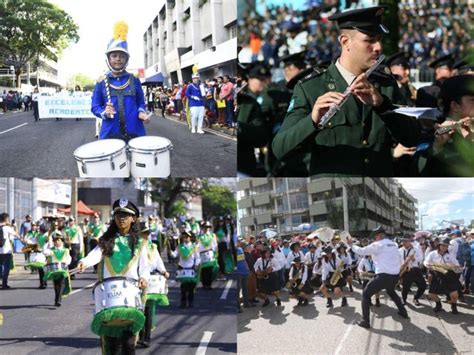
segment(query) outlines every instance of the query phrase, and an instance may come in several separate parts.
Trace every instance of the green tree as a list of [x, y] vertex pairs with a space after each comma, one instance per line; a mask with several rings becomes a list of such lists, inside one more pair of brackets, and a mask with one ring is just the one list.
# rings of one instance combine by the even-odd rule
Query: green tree
[[202, 200], [203, 216], [206, 220], [214, 216], [220, 216], [228, 214], [235, 216], [237, 208], [237, 202], [234, 193], [224, 186], [216, 185], [206, 183], [202, 191]]
[[188, 212], [187, 211], [185, 204], [185, 201], [181, 200], [177, 200], [170, 208], [170, 215], [173, 216], [180, 215], [184, 215]]
[[201, 194], [202, 186], [202, 180], [198, 178], [180, 178], [158, 179], [153, 178], [149, 180], [151, 187], [151, 196], [152, 200], [159, 203], [161, 216], [167, 218], [173, 216], [173, 207], [178, 200], [185, 201], [193, 197]]
[[12, 65], [15, 67], [16, 81], [19, 88], [20, 84], [19, 78], [26, 63], [34, 63], [38, 66], [40, 57], [56, 61], [58, 57], [71, 41], [75, 42], [79, 41], [78, 28], [71, 16], [55, 5], [43, 0], [1, 0], [0, 5], [0, 61], [8, 66]]
[[78, 85], [83, 89], [91, 90], [93, 89], [95, 85], [95, 81], [91, 78], [86, 75], [81, 73], [78, 73], [70, 77], [67, 83], [67, 87], [71, 89], [74, 89], [76, 85]]

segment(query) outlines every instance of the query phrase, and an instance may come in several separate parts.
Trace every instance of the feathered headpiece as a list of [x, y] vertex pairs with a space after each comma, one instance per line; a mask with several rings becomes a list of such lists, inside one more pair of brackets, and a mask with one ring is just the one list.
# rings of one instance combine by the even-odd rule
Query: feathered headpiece
[[118, 21], [114, 26], [114, 32], [113, 39], [109, 42], [106, 53], [107, 54], [114, 51], [121, 51], [129, 55], [127, 42], [128, 26], [124, 21]]

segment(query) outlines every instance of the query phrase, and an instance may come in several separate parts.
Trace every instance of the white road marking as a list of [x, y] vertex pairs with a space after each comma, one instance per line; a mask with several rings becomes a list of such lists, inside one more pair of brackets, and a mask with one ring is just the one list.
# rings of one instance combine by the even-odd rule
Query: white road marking
[[80, 289], [72, 291], [69, 295], [69, 296], [81, 291], [91, 287], [95, 284], [95, 283], [96, 282], [92, 283]]
[[200, 344], [196, 352], [196, 355], [205, 355], [207, 348], [211, 338], [214, 333], [215, 332], [208, 331], [204, 331], [204, 333], [201, 339]]
[[3, 134], [13, 130], [19, 128], [28, 124], [29, 123], [24, 123], [19, 125], [4, 131], [0, 132], [0, 134]]
[[354, 324], [354, 321], [353, 321], [346, 330], [340, 342], [339, 343], [338, 347], [337, 347], [335, 352], [334, 355], [339, 355], [342, 350], [342, 347], [344, 342], [348, 336]]
[[223, 300], [225, 300], [226, 299], [232, 285], [233, 280], [228, 280], [225, 287], [224, 291], [220, 299]]

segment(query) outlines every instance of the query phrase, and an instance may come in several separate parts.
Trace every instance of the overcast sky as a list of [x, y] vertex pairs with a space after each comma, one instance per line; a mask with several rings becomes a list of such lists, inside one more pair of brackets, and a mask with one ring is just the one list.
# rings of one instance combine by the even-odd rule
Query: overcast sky
[[423, 219], [423, 225], [424, 229], [436, 228], [441, 220], [453, 220], [464, 219], [465, 223], [469, 224], [474, 217], [474, 180], [467, 178], [396, 178], [402, 184], [408, 192], [418, 199], [419, 214], [428, 214]]
[[113, 35], [113, 27], [116, 22], [122, 20], [126, 21], [129, 25], [128, 42], [129, 51], [131, 55], [128, 68], [143, 68], [143, 35], [158, 12], [157, 7], [163, 1], [157, 0], [135, 0], [131, 1], [119, 0], [47, 0], [60, 7], [70, 15], [79, 27], [80, 41], [75, 44], [71, 44], [69, 48], [65, 50], [63, 55], [59, 62], [60, 79], [65, 81], [75, 73], [81, 72], [95, 79], [99, 77], [107, 67], [105, 63], [105, 50]]

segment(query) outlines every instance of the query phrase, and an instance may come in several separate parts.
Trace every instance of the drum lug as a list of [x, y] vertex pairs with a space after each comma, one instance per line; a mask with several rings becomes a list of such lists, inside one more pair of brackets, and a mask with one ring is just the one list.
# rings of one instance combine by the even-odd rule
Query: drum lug
[[113, 155], [110, 159], [111, 167], [112, 170], [115, 170], [115, 165], [113, 159]]
[[127, 307], [128, 305], [128, 300], [126, 297], [124, 300], [124, 303]]
[[155, 166], [158, 165], [158, 154], [155, 150], [154, 155], [154, 164]]
[[81, 169], [83, 173], [83, 174], [87, 174], [87, 168], [85, 163], [83, 163], [85, 162], [81, 160]]

